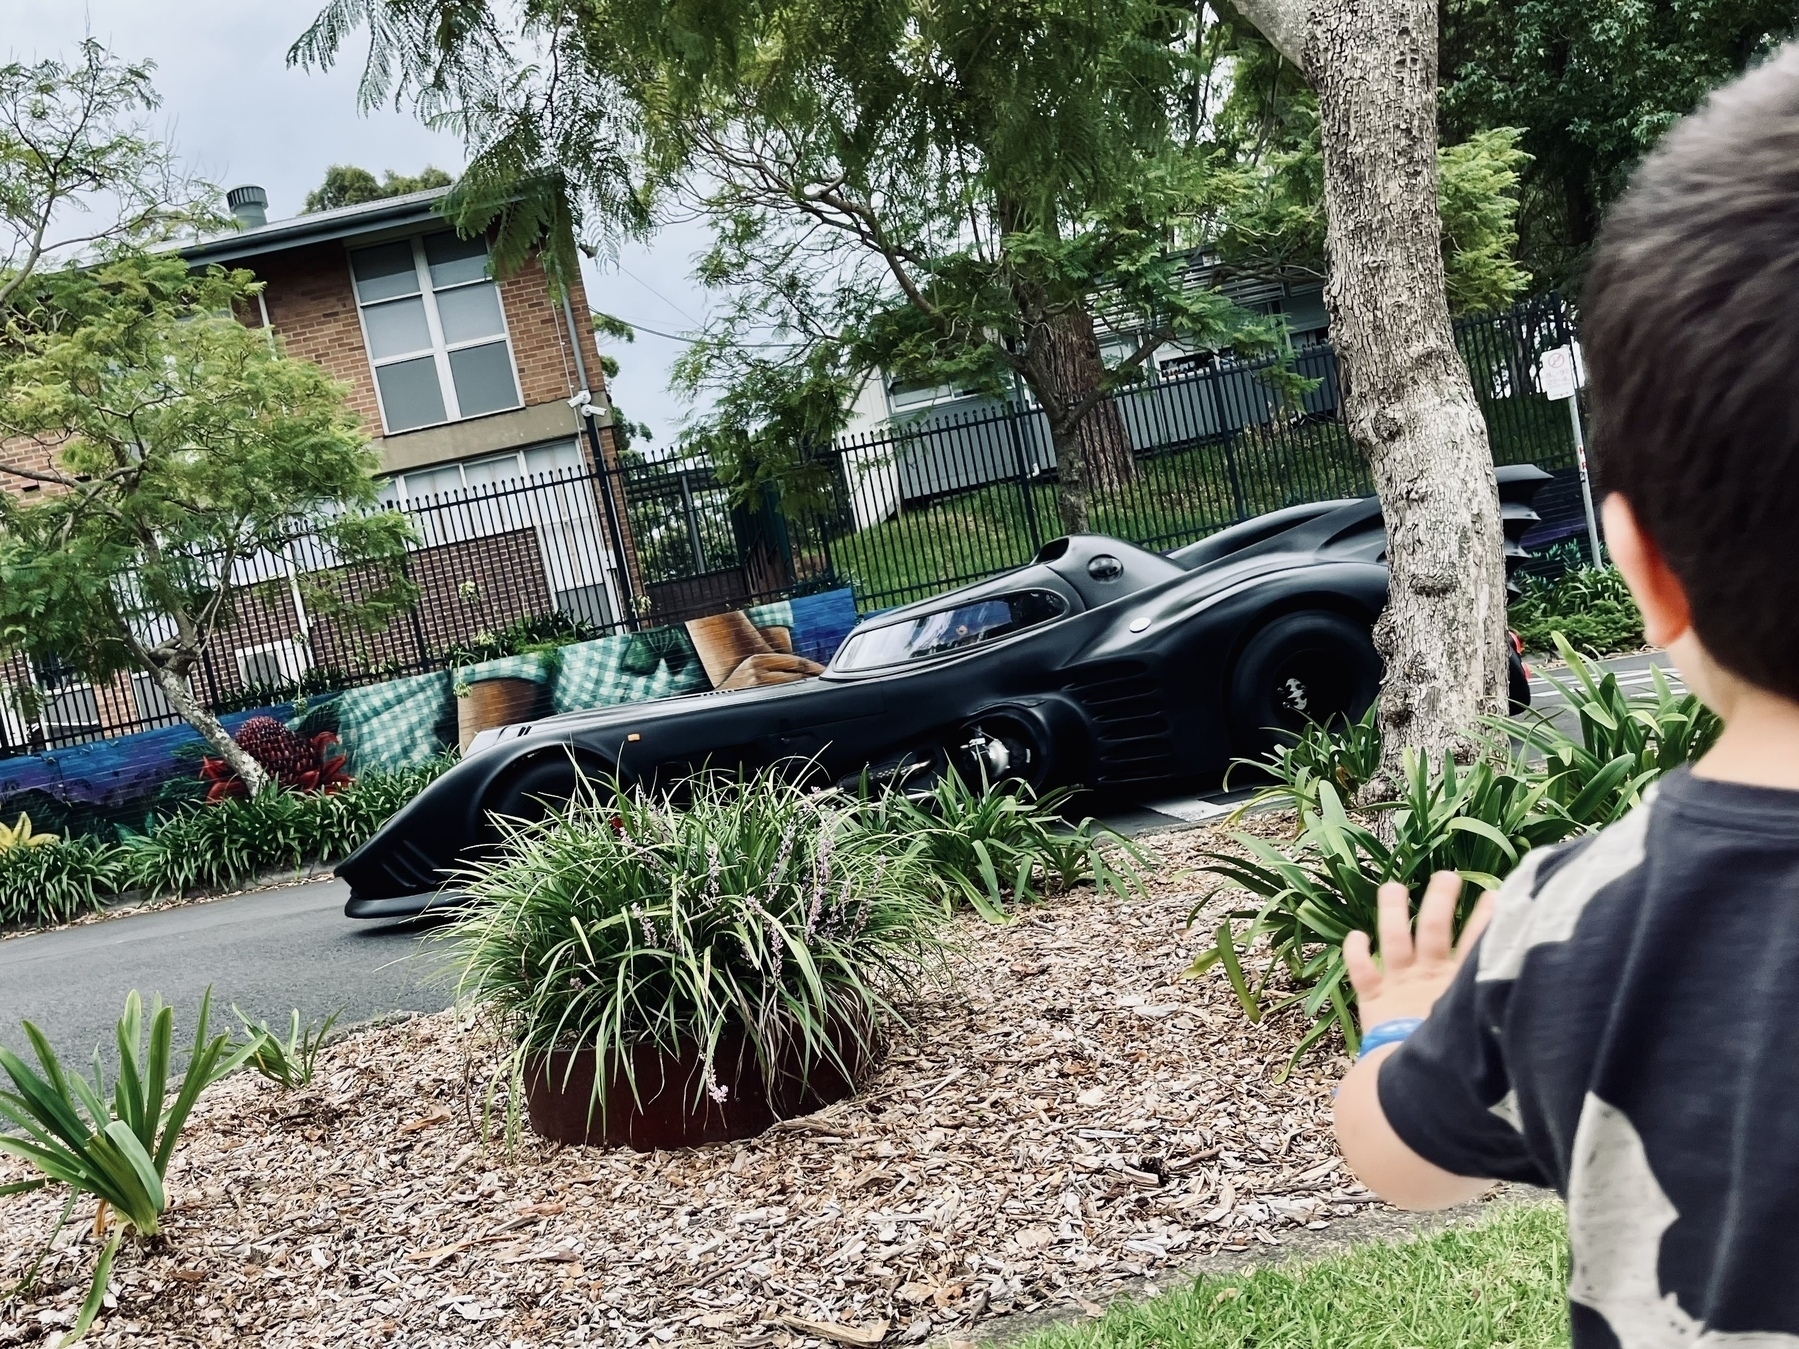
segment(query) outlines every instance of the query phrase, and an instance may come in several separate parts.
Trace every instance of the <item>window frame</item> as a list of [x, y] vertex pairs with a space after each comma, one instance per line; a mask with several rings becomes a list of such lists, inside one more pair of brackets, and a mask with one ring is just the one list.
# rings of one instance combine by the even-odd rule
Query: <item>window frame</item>
[[[438, 288], [433, 285], [425, 247], [426, 233], [419, 233], [345, 249], [345, 260], [365, 355], [385, 435], [397, 435], [516, 410], [526, 406], [504, 298], [499, 281], [491, 273], [491, 261], [483, 276], [440, 288], [446, 293], [481, 284], [493, 286], [501, 323], [498, 341], [504, 345], [517, 402], [508, 407], [468, 414], [462, 413], [450, 361], [450, 353], [494, 344], [496, 337], [488, 336], [447, 344], [437, 303]], [[418, 290], [432, 347], [380, 358], [373, 354], [366, 316], [367, 309], [415, 297], [397, 296], [365, 303], [362, 299], [355, 270], [356, 253], [396, 242], [410, 246]], [[446, 416], [442, 420], [422, 423], [396, 431], [391, 427], [378, 372], [382, 367], [415, 361], [427, 355], [432, 357]], [[454, 231], [430, 231], [434, 234]]]

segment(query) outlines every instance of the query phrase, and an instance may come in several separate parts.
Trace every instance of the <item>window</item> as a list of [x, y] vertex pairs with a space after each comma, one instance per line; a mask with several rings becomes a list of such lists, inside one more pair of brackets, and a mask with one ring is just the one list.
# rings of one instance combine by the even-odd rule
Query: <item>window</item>
[[391, 505], [461, 490], [512, 483], [521, 483], [527, 478], [549, 473], [570, 473], [583, 469], [586, 463], [578, 440], [538, 446], [394, 475], [389, 492], [383, 494]]
[[351, 265], [367, 349], [374, 372], [386, 430], [392, 433], [520, 406], [519, 394], [498, 289], [488, 273], [488, 257], [484, 239], [461, 240], [449, 231], [353, 251]]
[[1034, 590], [987, 598], [917, 618], [852, 633], [831, 663], [838, 670], [863, 670], [950, 653], [993, 641], [1061, 616], [1067, 609], [1066, 599], [1052, 591]]

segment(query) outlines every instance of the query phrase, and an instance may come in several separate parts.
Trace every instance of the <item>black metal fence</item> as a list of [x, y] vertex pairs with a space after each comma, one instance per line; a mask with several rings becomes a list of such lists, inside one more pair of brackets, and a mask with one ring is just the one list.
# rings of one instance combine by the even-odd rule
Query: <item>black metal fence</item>
[[[318, 537], [304, 533], [281, 551], [244, 558], [232, 571], [234, 602], [190, 680], [195, 697], [217, 712], [276, 704], [296, 696], [439, 670], [553, 643], [585, 639], [785, 597], [802, 588], [791, 567], [780, 522], [771, 510], [735, 507], [709, 466], [633, 464], [603, 472], [584, 468], [527, 476], [390, 503], [410, 520], [416, 537], [403, 566], [418, 596], [405, 610], [372, 631], [306, 601], [316, 587], [351, 601], [377, 579], [364, 568], [343, 564]], [[150, 676], [136, 673], [96, 685], [61, 664], [0, 659], [0, 758], [168, 725], [180, 720]], [[152, 619], [139, 636], [163, 637]]]
[[[845, 439], [829, 453], [838, 492], [831, 508], [790, 524], [801, 574], [828, 575], [853, 587], [864, 612], [901, 604], [1026, 562], [1046, 540], [1063, 532], [1055, 505], [1055, 456], [1045, 415], [1032, 404], [963, 400], [925, 411], [901, 425]], [[1127, 481], [1092, 490], [1091, 528], [1156, 550], [1173, 548], [1260, 513], [1294, 504], [1367, 494], [1373, 487], [1340, 413], [1340, 378], [1333, 348], [1321, 343], [1296, 352], [1291, 366], [1310, 386], [1297, 400], [1283, 395], [1271, 375], [1275, 363], [1215, 360], [1205, 369], [1128, 388], [1113, 400], [1132, 445], [1134, 474]], [[1497, 464], [1533, 462], [1565, 475], [1575, 464], [1567, 413], [1536, 390], [1535, 371], [1542, 352], [1572, 340], [1572, 317], [1558, 296], [1548, 296], [1497, 314], [1458, 321], [1455, 332], [1488, 422]]]
[[[613, 470], [569, 469], [397, 502], [418, 533], [405, 568], [419, 595], [412, 606], [376, 632], [307, 608], [301, 577], [352, 597], [369, 579], [309, 538], [238, 564], [236, 605], [194, 675], [195, 695], [216, 711], [266, 705], [309, 693], [442, 669], [532, 647], [683, 619], [833, 586], [850, 585], [863, 612], [894, 606], [1022, 564], [1061, 529], [1055, 503], [1055, 455], [1042, 412], [1022, 403], [969, 407], [965, 400], [873, 434], [846, 438], [826, 454], [832, 488], [825, 508], [780, 512], [768, 498], [745, 508], [706, 464], [633, 463]], [[1130, 480], [1092, 492], [1091, 527], [1158, 550], [1176, 547], [1263, 511], [1372, 490], [1339, 412], [1340, 383], [1334, 351], [1321, 344], [1298, 352], [1293, 363], [1310, 388], [1297, 402], [1278, 393], [1267, 362], [1214, 361], [1208, 368], [1124, 390], [1114, 401], [1133, 450]], [[1457, 324], [1457, 338], [1488, 421], [1496, 463], [1536, 462], [1557, 475], [1538, 501], [1548, 520], [1543, 539], [1575, 530], [1580, 510], [1567, 412], [1539, 393], [1534, 376], [1542, 352], [1572, 340], [1571, 315], [1554, 295]], [[152, 680], [136, 674], [97, 687], [67, 669], [30, 665], [18, 657], [0, 663], [0, 758], [176, 722]], [[7, 696], [28, 684], [36, 697]]]

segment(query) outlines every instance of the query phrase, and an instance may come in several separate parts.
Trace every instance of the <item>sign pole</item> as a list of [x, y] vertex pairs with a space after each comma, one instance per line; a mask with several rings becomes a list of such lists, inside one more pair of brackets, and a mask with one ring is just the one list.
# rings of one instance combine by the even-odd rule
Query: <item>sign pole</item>
[[1552, 401], [1566, 400], [1569, 408], [1592, 562], [1595, 567], [1603, 566], [1600, 540], [1593, 500], [1582, 425], [1578, 405], [1578, 392], [1582, 371], [1577, 345], [1570, 345], [1543, 352], [1537, 371], [1537, 382], [1542, 393]]
[[1578, 396], [1567, 399], [1574, 436], [1579, 476], [1591, 555], [1594, 567], [1604, 566], [1585, 448], [1583, 430], [1578, 405]]

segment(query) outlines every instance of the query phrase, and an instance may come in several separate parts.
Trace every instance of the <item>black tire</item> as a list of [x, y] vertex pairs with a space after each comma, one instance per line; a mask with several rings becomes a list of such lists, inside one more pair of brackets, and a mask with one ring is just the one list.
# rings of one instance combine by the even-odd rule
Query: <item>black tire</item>
[[1530, 683], [1521, 655], [1511, 650], [1508, 654], [1508, 683], [1509, 711], [1514, 715], [1527, 711], [1531, 705]]
[[591, 789], [599, 789], [605, 769], [596, 762], [556, 752], [542, 754], [524, 762], [505, 774], [489, 791], [483, 805], [484, 819], [496, 816], [536, 823], [574, 800], [580, 791], [584, 776]]
[[1276, 618], [1252, 637], [1237, 660], [1230, 679], [1229, 706], [1233, 736], [1245, 757], [1259, 757], [1305, 730], [1312, 723], [1328, 724], [1335, 719], [1359, 720], [1378, 695], [1383, 665], [1366, 626], [1344, 616], [1323, 611], [1303, 611]]

